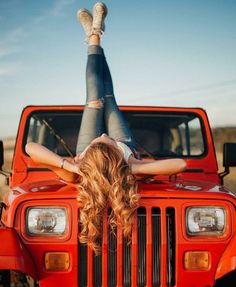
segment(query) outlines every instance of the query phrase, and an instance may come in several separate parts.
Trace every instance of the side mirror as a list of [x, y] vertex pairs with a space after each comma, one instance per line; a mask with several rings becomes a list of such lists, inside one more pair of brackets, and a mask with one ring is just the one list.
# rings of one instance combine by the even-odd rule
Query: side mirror
[[234, 167], [236, 166], [236, 143], [224, 143], [223, 150], [223, 165], [225, 168]]
[[230, 172], [229, 169], [231, 167], [236, 167], [236, 143], [224, 143], [223, 150], [223, 165], [225, 169], [220, 175], [221, 180], [221, 184], [223, 184], [223, 178]]
[[3, 141], [0, 140], [0, 169], [1, 171], [4, 163], [4, 152]]

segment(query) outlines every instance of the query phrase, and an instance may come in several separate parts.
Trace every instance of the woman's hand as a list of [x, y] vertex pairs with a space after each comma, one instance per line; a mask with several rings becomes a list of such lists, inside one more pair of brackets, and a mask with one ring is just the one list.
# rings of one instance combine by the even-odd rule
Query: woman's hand
[[78, 174], [78, 163], [77, 163], [72, 159], [68, 158], [70, 159], [64, 159], [66, 158], [62, 159], [63, 163], [63, 164], [62, 168], [70, 172]]

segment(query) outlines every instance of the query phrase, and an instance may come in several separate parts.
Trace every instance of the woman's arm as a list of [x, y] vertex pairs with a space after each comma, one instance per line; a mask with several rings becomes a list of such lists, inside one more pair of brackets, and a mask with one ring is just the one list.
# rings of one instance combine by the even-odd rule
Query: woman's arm
[[132, 173], [133, 174], [137, 174], [158, 175], [170, 175], [179, 173], [185, 170], [186, 168], [186, 162], [182, 159], [170, 159], [162, 160], [146, 161], [141, 161], [136, 159], [130, 156], [129, 161]]
[[73, 182], [74, 181], [78, 178], [78, 174], [76, 174], [77, 170], [77, 165], [72, 162], [68, 159], [63, 158], [45, 147], [39, 144], [31, 142], [26, 145], [25, 149], [28, 155], [36, 162], [41, 164], [45, 167], [50, 169], [56, 173], [59, 177], [67, 181]]

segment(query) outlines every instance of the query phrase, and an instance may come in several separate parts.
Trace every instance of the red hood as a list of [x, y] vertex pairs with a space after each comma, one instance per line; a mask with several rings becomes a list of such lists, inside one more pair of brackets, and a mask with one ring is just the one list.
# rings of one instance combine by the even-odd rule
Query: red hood
[[43, 199], [48, 198], [52, 199], [59, 198], [76, 198], [77, 194], [77, 190], [75, 185], [66, 183], [60, 180], [54, 179], [56, 180], [51, 180], [39, 181], [30, 183], [22, 184], [18, 186], [15, 186], [12, 190], [8, 195], [5, 203], [8, 205], [12, 203], [14, 201], [23, 201], [37, 199]]
[[[166, 180], [149, 182], [150, 183], [140, 182], [139, 187], [139, 191], [143, 199], [151, 200], [152, 198], [165, 199], [171, 199], [175, 200], [179, 199], [190, 200], [200, 200], [204, 199], [215, 200], [223, 200], [228, 201], [235, 205], [236, 205], [236, 196], [224, 188], [211, 182], [203, 181], [184, 180], [178, 179], [179, 180], [170, 181]], [[4, 209], [2, 219], [9, 224], [14, 221], [14, 215], [21, 203], [36, 200], [43, 200], [48, 199], [60, 202], [71, 200], [76, 201], [78, 190], [74, 184], [67, 184], [60, 180], [47, 180], [24, 184], [14, 187], [5, 199], [5, 203], [9, 208]]]
[[[163, 197], [184, 198], [209, 198], [214, 197], [212, 198], [224, 197], [224, 196], [236, 199], [236, 196], [232, 193], [223, 187], [215, 184], [211, 182], [206, 181], [188, 180], [178, 179], [173, 181], [165, 180], [148, 180], [145, 182], [140, 182], [140, 186], [139, 191], [143, 197], [158, 197], [165, 198]], [[9, 195], [6, 203], [10, 203], [17, 198], [27, 200], [43, 198], [47, 197], [50, 198], [76, 198], [78, 192], [75, 185], [66, 183], [60, 180], [48, 180], [44, 181], [38, 181], [36, 182], [23, 184], [15, 187]]]
[[166, 198], [164, 197], [173, 198], [199, 198], [197, 199], [204, 198], [211, 198], [215, 199], [219, 198], [223, 199], [225, 198], [230, 199], [234, 201], [236, 199], [236, 195], [231, 192], [222, 186], [209, 181], [195, 180], [187, 180], [180, 179], [172, 181], [167, 180], [159, 181], [154, 181], [148, 184], [144, 183], [140, 183], [140, 190], [143, 197], [157, 197]]

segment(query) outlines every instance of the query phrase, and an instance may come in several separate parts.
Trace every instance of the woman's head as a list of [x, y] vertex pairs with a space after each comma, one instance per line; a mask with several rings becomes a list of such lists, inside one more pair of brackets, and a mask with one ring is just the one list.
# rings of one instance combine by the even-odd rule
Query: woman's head
[[103, 143], [107, 145], [112, 146], [116, 148], [118, 148], [118, 146], [115, 140], [108, 136], [107, 134], [103, 133], [101, 136], [97, 137], [93, 140], [92, 141], [82, 153], [80, 154], [79, 159], [82, 159], [87, 151], [88, 150], [92, 151], [90, 149], [90, 147], [93, 145], [99, 143]]
[[79, 190], [78, 200], [80, 208], [80, 219], [81, 229], [79, 237], [81, 242], [87, 244], [94, 249], [97, 254], [99, 250], [99, 246], [98, 242], [102, 231], [102, 220], [104, 211], [107, 206], [110, 206], [112, 211], [109, 217], [109, 222], [113, 231], [117, 225], [121, 225], [125, 236], [130, 236], [131, 234], [133, 216], [138, 204], [137, 185], [134, 177], [131, 173], [128, 165], [124, 160], [122, 155], [116, 147], [102, 142], [96, 142], [91, 144], [78, 165], [78, 172], [80, 176], [80, 179], [78, 184]]
[[102, 135], [94, 139], [91, 143], [92, 144], [98, 143], [102, 143], [113, 146], [114, 147], [118, 148], [118, 146], [115, 140], [109, 136], [105, 133], [102, 134]]

